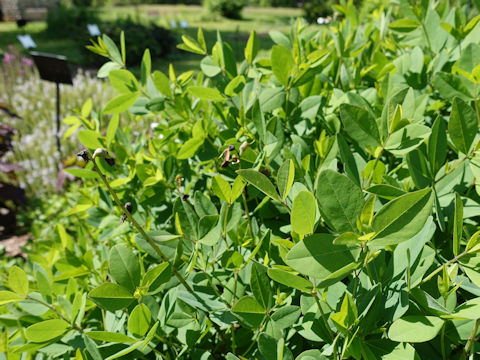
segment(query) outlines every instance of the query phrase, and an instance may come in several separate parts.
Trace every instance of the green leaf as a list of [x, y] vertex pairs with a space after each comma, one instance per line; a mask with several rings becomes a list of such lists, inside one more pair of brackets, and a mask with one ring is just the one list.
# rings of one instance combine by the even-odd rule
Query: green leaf
[[197, 136], [199, 137], [194, 137], [190, 139], [185, 143], [182, 146], [178, 152], [176, 156], [178, 160], [184, 160], [189, 158], [192, 157], [203, 144], [205, 140], [206, 139], [202, 136]]
[[109, 61], [101, 66], [97, 73], [97, 77], [99, 78], [103, 78], [108, 77], [110, 71], [114, 70], [121, 69], [122, 65], [119, 64], [114, 62]]
[[339, 330], [345, 329], [346, 330], [350, 328], [354, 324], [357, 319], [358, 314], [356, 306], [352, 297], [349, 293], [346, 293], [343, 300], [340, 311], [332, 314], [330, 317], [331, 319]]
[[273, 280], [281, 284], [306, 292], [310, 292], [313, 288], [313, 286], [311, 282], [307, 280], [288, 271], [280, 269], [274, 268], [270, 268], [267, 272], [268, 276]]
[[254, 297], [248, 296], [244, 296], [237, 301], [232, 308], [232, 312], [239, 317], [239, 319], [246, 323], [248, 325], [253, 328], [257, 328], [261, 323], [265, 315], [265, 311], [261, 305], [257, 301]]
[[281, 88], [268, 88], [261, 91], [258, 99], [259, 101], [262, 112], [270, 112], [281, 107], [285, 101], [286, 97], [286, 92]]
[[218, 197], [229, 204], [231, 204], [231, 195], [232, 191], [230, 186], [228, 182], [220, 175], [216, 175], [212, 180], [212, 189], [216, 196]]
[[129, 94], [136, 93], [139, 89], [139, 85], [136, 78], [130, 71], [123, 69], [119, 70], [113, 70], [109, 72], [109, 79], [112, 86], [114, 88], [121, 94]]
[[188, 88], [188, 90], [192, 95], [199, 98], [203, 100], [208, 100], [217, 102], [220, 101], [225, 101], [226, 99], [220, 92], [220, 91], [215, 88], [211, 88], [198, 86], [192, 86]]
[[264, 314], [265, 312], [264, 308], [257, 301], [254, 297], [248, 296], [244, 296], [236, 302], [232, 308], [232, 312], [237, 313], [245, 313]]
[[259, 42], [258, 37], [254, 29], [251, 32], [245, 48], [244, 55], [245, 53], [245, 58], [249, 64], [252, 64], [258, 52], [259, 48]]
[[222, 69], [222, 68], [217, 65], [214, 60], [209, 56], [205, 56], [200, 63], [200, 67], [204, 74], [208, 76], [209, 77], [214, 77], [220, 73], [221, 73]]
[[251, 269], [250, 285], [254, 296], [258, 303], [263, 307], [264, 311], [269, 311], [273, 304], [273, 294], [272, 289], [270, 285], [270, 281], [267, 276], [265, 268], [261, 265], [254, 262]]
[[134, 299], [134, 298], [129, 290], [117, 284], [107, 282], [100, 285], [91, 291], [89, 292], [88, 296], [95, 302], [100, 306], [110, 311], [114, 311], [122, 309], [128, 306]]
[[100, 178], [97, 172], [92, 170], [84, 169], [68, 168], [63, 171], [65, 172], [79, 178], [86, 179], [100, 179]]
[[429, 188], [403, 195], [391, 201], [381, 208], [373, 218], [372, 227], [376, 233], [373, 238], [368, 243], [376, 246], [383, 245], [393, 245], [408, 240], [418, 233], [423, 227], [432, 210], [433, 200], [432, 190]]
[[8, 285], [12, 291], [25, 297], [28, 293], [29, 287], [29, 282], [26, 274], [24, 270], [17, 266], [14, 266], [9, 269]]
[[129, 317], [128, 322], [128, 329], [130, 333], [137, 337], [141, 337], [145, 335], [149, 328], [151, 320], [151, 314], [149, 308], [145, 304], [141, 303], [136, 306], [132, 311]]
[[337, 137], [338, 150], [347, 176], [354, 181], [356, 185], [360, 185], [361, 183], [360, 179], [360, 175], [355, 158], [349, 146], [342, 135], [338, 132]]
[[152, 79], [155, 86], [163, 95], [168, 97], [172, 97], [172, 94], [170, 86], [170, 82], [168, 78], [165, 74], [160, 71], [155, 71], [152, 75]]
[[313, 95], [315, 96], [310, 96], [304, 99], [299, 105], [300, 108], [302, 112], [300, 117], [312, 120], [317, 116], [319, 110], [322, 103], [321, 100], [321, 96], [317, 95]]
[[259, 172], [255, 170], [251, 169], [247, 169], [243, 170], [237, 170], [237, 173], [244, 178], [247, 182], [251, 184], [264, 193], [273, 199], [278, 201], [282, 201], [281, 200], [274, 186], [270, 180], [266, 176]]
[[106, 142], [107, 146], [111, 146], [110, 145], [115, 136], [119, 123], [119, 116], [120, 115], [116, 114], [110, 119], [108, 126], [106, 134]]
[[290, 328], [298, 319], [301, 313], [301, 310], [299, 306], [291, 305], [281, 307], [272, 314], [271, 319], [275, 322], [275, 326], [282, 329]]
[[238, 269], [244, 262], [244, 258], [238, 251], [234, 250], [228, 250], [223, 253], [223, 254], [221, 258], [221, 264], [223, 268], [232, 269]]
[[112, 39], [105, 34], [102, 34], [102, 39], [109, 52], [109, 56], [111, 59], [113, 61], [120, 65], [124, 65], [124, 62], [118, 48]]
[[66, 333], [70, 326], [68, 323], [63, 320], [59, 319], [51, 319], [53, 320], [48, 320], [37, 323], [30, 326], [25, 330], [25, 336], [29, 341], [39, 343], [48, 341], [61, 336]]
[[225, 88], [224, 93], [229, 96], [233, 97], [237, 94], [239, 94], [244, 87], [246, 83], [245, 77], [243, 75], [239, 75], [231, 80]]
[[316, 201], [314, 196], [308, 191], [300, 191], [294, 199], [291, 211], [291, 218], [292, 230], [301, 236], [313, 233], [314, 229], [315, 220], [316, 212]]
[[141, 285], [149, 288], [149, 291], [155, 290], [160, 285], [169, 281], [171, 276], [171, 269], [169, 263], [166, 262], [154, 267], [146, 272], [142, 280]]
[[138, 259], [131, 249], [130, 249], [124, 245], [119, 244], [111, 248], [109, 255], [109, 271], [114, 280], [119, 284], [132, 292], [134, 292], [140, 281], [140, 268]]
[[144, 87], [147, 83], [147, 80], [151, 72], [151, 57], [149, 49], [145, 49], [142, 59], [141, 66], [141, 82]]
[[245, 189], [246, 183], [244, 179], [243, 181], [243, 178], [239, 176], [237, 176], [234, 181], [233, 186], [232, 184], [231, 198], [230, 202], [233, 203], [234, 203], [237, 198], [242, 194], [244, 187]]
[[185, 44], [178, 45], [177, 47], [184, 50], [203, 55], [205, 54], [205, 51], [197, 41], [191, 37], [187, 35], [182, 35], [182, 39], [184, 43]]
[[139, 95], [138, 91], [137, 93], [122, 94], [114, 98], [107, 103], [103, 110], [107, 114], [114, 114], [126, 111], [127, 110], [134, 105]]
[[291, 72], [293, 67], [295, 66], [295, 62], [292, 55], [291, 50], [281, 45], [276, 45], [272, 47], [271, 59], [272, 71], [275, 76], [280, 83], [286, 87], [288, 86], [289, 76]]
[[382, 198], [388, 199], [391, 200], [403, 195], [406, 194], [403, 190], [388, 184], [379, 184], [368, 187], [365, 191], [374, 194]]
[[408, 153], [417, 147], [421, 145], [430, 134], [431, 131], [429, 127], [423, 125], [417, 124], [410, 124], [396, 131], [390, 135], [385, 145], [385, 149], [395, 155], [402, 156]]
[[432, 171], [433, 175], [435, 175], [445, 162], [447, 149], [447, 131], [445, 123], [441, 116], [438, 116], [433, 125], [432, 128], [431, 134], [428, 141], [428, 157]]
[[455, 211], [454, 215], [453, 234], [453, 250], [454, 256], [457, 256], [459, 253], [463, 230], [463, 205], [462, 200], [459, 194], [455, 192]]
[[364, 203], [364, 199], [361, 189], [349, 178], [332, 170], [325, 170], [317, 177], [316, 189], [316, 193], [320, 209], [322, 216], [329, 225], [339, 233], [350, 231], [357, 231], [356, 222], [357, 217], [360, 216]]
[[16, 302], [21, 300], [25, 300], [23, 296], [20, 296], [13, 292], [9, 291], [0, 291], [0, 305], [3, 305], [12, 302]]
[[389, 28], [395, 31], [400, 32], [410, 32], [414, 30], [420, 26], [419, 22], [415, 20], [407, 18], [403, 18], [405, 19], [400, 19], [393, 22], [389, 24]]
[[458, 306], [452, 314], [448, 315], [443, 315], [442, 318], [451, 319], [459, 319], [472, 320], [476, 320], [480, 318], [480, 299], [479, 297], [469, 300]]
[[83, 129], [85, 130], [80, 130], [78, 133], [78, 138], [83, 145], [87, 148], [91, 149], [95, 149], [103, 147], [101, 140], [101, 136], [96, 132], [92, 130], [91, 130]]
[[452, 141], [458, 150], [465, 154], [469, 153], [472, 144], [478, 131], [478, 121], [474, 110], [465, 102], [459, 98], [454, 98], [448, 126], [448, 131]]
[[464, 101], [471, 101], [475, 95], [475, 91], [474, 84], [465, 78], [461, 76], [455, 74], [442, 72], [438, 72], [433, 78], [433, 84], [434, 88], [438, 91], [443, 98], [449, 100], [455, 97], [459, 97]]
[[288, 253], [286, 257], [286, 263], [295, 270], [305, 275], [311, 276], [321, 280], [323, 282], [332, 278], [340, 277], [340, 279], [348, 274], [343, 274], [342, 268], [349, 271], [350, 265], [355, 263], [355, 259], [347, 247], [333, 244], [333, 236], [329, 234], [314, 234], [304, 239], [293, 247]]
[[293, 161], [290, 159], [284, 162], [279, 169], [277, 175], [277, 183], [281, 198], [284, 200], [286, 199], [294, 182], [295, 170]]
[[250, 113], [251, 113], [251, 117], [257, 131], [258, 135], [259, 138], [262, 143], [265, 143], [266, 129], [266, 125], [264, 115], [261, 109], [260, 105], [259, 100], [257, 100], [252, 107]]
[[348, 104], [342, 104], [340, 107], [340, 116], [345, 128], [345, 130], [356, 142], [362, 146], [380, 146], [381, 144], [380, 136], [377, 124], [374, 118], [368, 111], [356, 106]]
[[133, 343], [138, 341], [128, 336], [123, 334], [105, 331], [88, 331], [90, 332], [85, 332], [85, 335], [94, 340], [109, 342], [116, 343]]
[[430, 341], [438, 334], [442, 327], [444, 322], [441, 318], [430, 316], [406, 316], [393, 322], [388, 331], [388, 336], [391, 340], [399, 342], [407, 342], [418, 343]]

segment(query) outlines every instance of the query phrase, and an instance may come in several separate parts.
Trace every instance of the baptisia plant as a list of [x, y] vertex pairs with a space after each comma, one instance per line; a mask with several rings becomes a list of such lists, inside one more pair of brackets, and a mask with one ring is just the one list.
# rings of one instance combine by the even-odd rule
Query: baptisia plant
[[[480, 64], [480, 30], [478, 9], [469, 4], [402, 1], [386, 9], [379, 3], [361, 20], [351, 2], [335, 7], [344, 17], [323, 31], [298, 21], [288, 34], [273, 31], [269, 34], [274, 43], [269, 55], [261, 58], [259, 38], [253, 30], [240, 60], [219, 33], [214, 46], [208, 46], [200, 29], [196, 38], [184, 35], [180, 48], [200, 55], [200, 70], [177, 74], [171, 65], [168, 74], [153, 70], [146, 49], [138, 78], [124, 66], [127, 53], [122, 36], [119, 48], [105, 35], [91, 49], [109, 59], [97, 74], [108, 79], [118, 94], [96, 113], [89, 107], [69, 123], [77, 128], [86, 167], [66, 170], [83, 181], [65, 196], [67, 203], [55, 221], [34, 222], [41, 240], [33, 244], [23, 270], [12, 266], [0, 295], [7, 315], [2, 316], [4, 350], [14, 357], [23, 352], [45, 356], [73, 356], [79, 359], [144, 358], [149, 359], [393, 359], [472, 358], [479, 352], [480, 296], [478, 221], [480, 211], [477, 181], [479, 174], [478, 140]], [[147, 119], [157, 125], [136, 134], [131, 130], [134, 122]]]

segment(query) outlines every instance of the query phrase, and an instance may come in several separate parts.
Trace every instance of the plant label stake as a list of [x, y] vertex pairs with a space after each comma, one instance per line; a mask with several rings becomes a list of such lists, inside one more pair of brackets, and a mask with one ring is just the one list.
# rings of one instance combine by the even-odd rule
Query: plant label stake
[[71, 73], [68, 65], [67, 58], [63, 56], [32, 51], [30, 53], [34, 60], [36, 66], [37, 66], [41, 79], [46, 81], [55, 82], [56, 86], [56, 121], [57, 125], [56, 134], [57, 149], [61, 160], [62, 156], [60, 144], [60, 84], [64, 84], [73, 85]]

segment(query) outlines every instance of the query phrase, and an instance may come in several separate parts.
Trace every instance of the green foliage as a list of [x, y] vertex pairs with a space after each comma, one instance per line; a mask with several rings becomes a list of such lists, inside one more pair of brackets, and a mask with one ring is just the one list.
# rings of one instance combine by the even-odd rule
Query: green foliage
[[[86, 111], [71, 122], [87, 151], [80, 153], [88, 161], [82, 172], [72, 172], [82, 180], [55, 206], [48, 203], [31, 227], [35, 237], [22, 268], [6, 263], [0, 298], [4, 350], [10, 355], [25, 353], [83, 358], [258, 359], [468, 358], [477, 355], [480, 319], [480, 252], [478, 221], [480, 215], [478, 109], [478, 59], [471, 56], [480, 36], [480, 24], [464, 30], [476, 15], [466, 7], [450, 9], [447, 1], [377, 9], [368, 20], [361, 19], [351, 2], [340, 6], [345, 18], [332, 24], [327, 34], [298, 21], [288, 35], [272, 32], [271, 37], [276, 44], [269, 57], [258, 55], [254, 31], [245, 46], [244, 59], [235, 59], [231, 48], [219, 35], [213, 47], [206, 44], [201, 30], [195, 38], [184, 36], [181, 48], [201, 56], [200, 71], [177, 73], [172, 65], [167, 75], [151, 69], [149, 51], [143, 56], [140, 76], [136, 77], [124, 63], [129, 51], [121, 35], [119, 46], [105, 36], [91, 48], [109, 60], [99, 71], [118, 93], [100, 112]], [[134, 120], [151, 119], [156, 123], [137, 134], [132, 130]]]
[[203, 4], [210, 12], [214, 13], [218, 13], [223, 16], [230, 19], [241, 19], [241, 13], [242, 9], [246, 6], [246, 0], [203, 0]]

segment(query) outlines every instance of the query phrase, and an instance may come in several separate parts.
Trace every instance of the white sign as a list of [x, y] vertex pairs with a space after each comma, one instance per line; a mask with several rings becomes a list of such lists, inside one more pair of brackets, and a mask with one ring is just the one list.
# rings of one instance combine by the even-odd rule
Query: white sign
[[101, 32], [97, 24], [87, 24], [87, 28], [90, 35], [91, 36], [100, 36], [101, 34]]
[[37, 47], [36, 43], [33, 40], [30, 35], [26, 34], [27, 35], [17, 35], [17, 38], [23, 47], [26, 49], [36, 48]]

